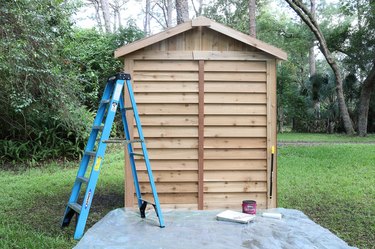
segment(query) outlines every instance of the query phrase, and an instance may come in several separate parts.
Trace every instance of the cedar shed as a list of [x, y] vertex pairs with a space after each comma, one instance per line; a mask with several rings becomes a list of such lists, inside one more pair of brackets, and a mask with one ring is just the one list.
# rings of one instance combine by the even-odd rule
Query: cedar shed
[[[276, 145], [276, 62], [287, 58], [286, 52], [204, 17], [199, 17], [175, 27], [119, 48], [115, 52], [115, 57], [121, 57], [125, 62], [125, 71], [131, 74], [133, 87], [160, 202], [162, 208], [215, 209], [228, 209], [241, 210], [242, 200], [256, 200], [258, 208], [272, 208], [277, 206], [276, 185], [276, 157], [274, 161], [274, 169], [272, 189], [274, 197], [270, 198], [271, 173], [271, 147]], [[130, 167], [125, 167], [125, 207], [132, 207], [137, 204]], [[143, 159], [136, 161], [141, 191], [145, 199], [153, 200]], [[136, 139], [137, 133], [134, 128], [131, 132]]]

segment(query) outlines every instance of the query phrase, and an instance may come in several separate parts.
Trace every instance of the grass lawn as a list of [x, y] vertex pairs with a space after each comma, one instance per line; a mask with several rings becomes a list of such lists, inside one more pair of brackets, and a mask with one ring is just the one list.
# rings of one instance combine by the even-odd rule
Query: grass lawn
[[281, 142], [321, 142], [342, 143], [346, 143], [350, 142], [357, 143], [369, 143], [374, 142], [375, 144], [375, 134], [370, 134], [366, 137], [350, 136], [348, 136], [344, 134], [326, 134], [320, 133], [322, 134], [304, 133], [281, 133], [283, 134], [278, 134], [278, 141]]
[[[64, 163], [51, 163], [41, 168], [25, 169], [19, 172], [0, 171], [0, 248], [5, 249], [26, 248], [30, 249], [53, 248], [72, 248], [77, 242], [73, 240], [75, 218], [69, 227], [61, 229], [60, 224], [78, 167], [78, 162]], [[111, 210], [124, 206], [123, 195], [124, 190], [123, 153], [121, 149], [117, 149], [107, 154], [101, 172], [90, 214], [88, 220], [87, 227], [91, 227], [95, 223]]]
[[[281, 146], [278, 151], [278, 184], [279, 206], [301, 210], [318, 223], [327, 228], [352, 245], [362, 248], [375, 248], [375, 144], [325, 144], [316, 146], [297, 146], [293, 145]], [[73, 225], [61, 231], [60, 223], [71, 189], [76, 173], [78, 163], [52, 163], [40, 168], [19, 170], [20, 172], [0, 171], [0, 248], [72, 248], [76, 243], [73, 239]], [[91, 226], [108, 212], [123, 205], [123, 153], [121, 149], [117, 148], [106, 154], [89, 218], [87, 227]], [[341, 140], [331, 140], [321, 135], [317, 138], [310, 134], [303, 140], [303, 135], [281, 134], [278, 139], [285, 141], [343, 141], [348, 138], [339, 136]], [[357, 142], [368, 141], [366, 137], [364, 140], [358, 139]]]

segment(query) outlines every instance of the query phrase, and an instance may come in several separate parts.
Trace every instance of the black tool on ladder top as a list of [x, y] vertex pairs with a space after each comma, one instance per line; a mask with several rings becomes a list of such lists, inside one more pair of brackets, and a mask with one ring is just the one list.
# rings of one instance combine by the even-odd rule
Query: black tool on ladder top
[[[158, 218], [160, 227], [165, 227], [164, 222], [156, 189], [144, 137], [131, 83], [131, 79], [130, 74], [124, 73], [119, 73], [108, 79], [90, 135], [78, 171], [68, 203], [62, 221], [62, 227], [68, 226], [74, 215], [77, 219], [74, 239], [79, 239], [82, 237], [91, 205], [99, 175], [102, 162], [104, 158], [107, 143], [113, 142], [118, 143], [118, 139], [113, 140], [109, 139], [112, 126], [118, 106], [120, 107], [121, 114], [124, 127], [125, 139], [123, 142], [127, 146], [130, 160], [129, 161], [132, 172], [141, 217], [145, 219], [145, 210], [148, 203], [153, 205]], [[139, 185], [134, 156], [139, 156], [141, 155], [145, 163], [149, 179], [154, 200], [154, 203], [143, 200]], [[135, 124], [138, 131], [139, 139], [131, 140], [131, 136], [128, 124], [132, 125], [132, 122], [128, 123], [126, 116], [126, 111], [132, 111], [135, 120]], [[123, 91], [125, 85], [127, 87], [131, 107], [124, 107]], [[140, 143], [142, 153], [134, 152], [133, 143]], [[83, 195], [83, 199], [79, 199], [81, 191]], [[82, 188], [83, 184], [86, 186]]]
[[270, 199], [272, 199], [273, 183], [273, 168], [274, 160], [274, 156], [275, 150], [273, 145], [271, 148], [271, 165], [270, 180]]

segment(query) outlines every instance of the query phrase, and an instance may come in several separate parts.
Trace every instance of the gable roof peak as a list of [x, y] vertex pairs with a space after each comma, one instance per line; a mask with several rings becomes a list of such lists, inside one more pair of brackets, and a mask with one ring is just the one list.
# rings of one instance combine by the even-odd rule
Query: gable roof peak
[[242, 42], [248, 45], [256, 48], [264, 52], [274, 56], [282, 60], [287, 60], [287, 55], [284, 51], [250, 36], [226, 26], [216, 22], [208, 18], [203, 16], [199, 16], [199, 17], [176, 26], [156, 34], [123, 46], [119, 48], [115, 51], [115, 58], [121, 57], [138, 50], [174, 36], [192, 29], [198, 27], [206, 27], [215, 31], [221, 33], [234, 39]]

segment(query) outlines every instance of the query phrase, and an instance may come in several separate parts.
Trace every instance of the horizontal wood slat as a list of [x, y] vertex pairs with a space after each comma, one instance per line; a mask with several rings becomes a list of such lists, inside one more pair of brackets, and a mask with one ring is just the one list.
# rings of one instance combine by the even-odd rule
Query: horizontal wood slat
[[[152, 161], [152, 159], [198, 159], [198, 150], [196, 149], [169, 149], [151, 148], [149, 149], [148, 150], [149, 157]], [[143, 152], [139, 149], [135, 149], [135, 153], [140, 153]], [[139, 158], [138, 155], [137, 158]]]
[[214, 149], [205, 149], [204, 154], [204, 158], [207, 159], [266, 159], [266, 149], [232, 149], [234, 148], [228, 149], [220, 149], [216, 148]]
[[[242, 202], [239, 203], [238, 201], [232, 202], [225, 200], [225, 201], [217, 203], [204, 203], [204, 210], [214, 210], [223, 209], [221, 210], [227, 209], [235, 211], [242, 212]], [[266, 200], [265, 200], [261, 202], [258, 199], [257, 204], [257, 209], [265, 209], [267, 208], [266, 204]]]
[[259, 159], [253, 160], [239, 159], [227, 160], [217, 159], [213, 159], [211, 160], [205, 160], [204, 165], [205, 165], [204, 169], [206, 170], [204, 171], [211, 170], [213, 171], [218, 170], [222, 171], [227, 170], [266, 170], [267, 166], [267, 162], [266, 159]]
[[[193, 171], [198, 169], [198, 164], [197, 160], [176, 159], [169, 159], [163, 160], [157, 159], [159, 160], [151, 160], [151, 164], [152, 170], [159, 171], [168, 171], [179, 170], [184, 171], [188, 170]], [[137, 160], [136, 164], [138, 170], [142, 171], [146, 170], [146, 166], [145, 165], [144, 160]]]
[[229, 193], [241, 192], [245, 193], [256, 192], [266, 192], [267, 190], [267, 186], [266, 182], [230, 182], [226, 181], [224, 182], [220, 181], [222, 182], [205, 182], [204, 185], [204, 189], [205, 193], [213, 193], [217, 192], [222, 193], [224, 192]]
[[228, 127], [224, 126], [220, 127], [209, 126], [208, 128], [206, 125], [204, 132], [205, 137], [266, 137], [266, 127]]
[[[185, 210], [196, 210], [198, 209], [198, 205], [196, 204], [161, 204], [161, 205], [162, 210], [174, 209]], [[134, 208], [138, 208], [138, 206], [137, 206]]]
[[[139, 71], [133, 73], [133, 77], [134, 81], [196, 81], [198, 80], [198, 76], [196, 72], [158, 72], [160, 71], [152, 72], [143, 72], [145, 71], [139, 72]], [[262, 79], [259, 75], [257, 78]]]
[[[205, 72], [205, 81], [216, 81], [237, 82], [261, 82], [266, 81], [266, 73], [256, 73], [236, 72], [231, 73], [229, 72]], [[182, 80], [182, 76], [178, 75], [173, 75], [170, 77], [181, 77]], [[186, 76], [186, 78], [194, 80], [193, 78], [190, 78]], [[161, 75], [160, 78], [162, 78]]]
[[205, 125], [208, 126], [266, 126], [266, 124], [267, 120], [265, 115], [258, 116], [254, 115], [241, 116], [229, 115], [222, 115], [218, 116], [205, 116]]
[[233, 93], [266, 93], [266, 84], [263, 82], [229, 82], [223, 83], [225, 82], [216, 81], [218, 82], [205, 82], [205, 93], [212, 92]]
[[[172, 127], [167, 126], [161, 127], [160, 127], [147, 126], [143, 127], [143, 134], [144, 134], [146, 141], [148, 138], [157, 137], [197, 137], [198, 135], [198, 129], [197, 127], [189, 126], [185, 127], [181, 126], [182, 127], [175, 126], [177, 127]], [[137, 131], [133, 136], [138, 137]]]
[[168, 115], [159, 116], [141, 115], [140, 119], [142, 124], [142, 126], [198, 126], [198, 116], [194, 115], [175, 116], [173, 115], [168, 116]]
[[221, 61], [225, 60], [232, 61], [264, 61], [271, 58], [270, 56], [264, 53], [260, 52], [237, 51], [236, 51], [193, 51], [193, 59], [198, 60], [212, 60]]
[[[166, 193], [161, 193], [158, 195], [160, 203], [165, 204], [193, 204], [197, 203], [197, 194], [195, 193], [170, 193], [164, 194]], [[145, 200], [147, 200], [153, 202], [153, 198], [152, 194], [146, 194], [142, 196]], [[135, 201], [136, 203], [136, 199], [135, 197]]]
[[265, 115], [267, 114], [267, 110], [266, 105], [253, 105], [245, 104], [247, 105], [229, 104], [205, 104], [205, 115]]
[[207, 149], [212, 148], [266, 148], [266, 138], [213, 138], [209, 137], [211, 138], [205, 138], [205, 140], [204, 147]]
[[[182, 171], [178, 170], [166, 171], [159, 171], [153, 170], [153, 173], [154, 179], [156, 183], [161, 182], [197, 182], [198, 176], [198, 175], [197, 171]], [[147, 171], [138, 171], [138, 176], [139, 182], [147, 182], [149, 181]]]
[[[266, 104], [266, 94], [262, 93], [205, 93], [204, 99], [205, 103], [212, 103], [227, 104], [225, 103], [234, 104]], [[182, 101], [186, 100], [184, 99], [188, 99], [184, 96], [182, 96]]]
[[[198, 103], [198, 94], [194, 93], [183, 93], [185, 92], [179, 93], [149, 93], [145, 92], [147, 93], [137, 93], [136, 97], [136, 103], [139, 104], [149, 103], [151, 104], [158, 103], [156, 104], [165, 103], [177, 103], [175, 104], [184, 103]], [[257, 96], [257, 99], [260, 99], [262, 97]], [[257, 100], [254, 100], [254, 104], [255, 102]]]
[[267, 180], [266, 176], [266, 172], [265, 170], [257, 171], [246, 171], [234, 170], [230, 171], [226, 170], [224, 171], [205, 171], [204, 176], [204, 181], [206, 182], [210, 182], [215, 181], [213, 182], [224, 181], [234, 181], [232, 182], [241, 181], [265, 181]]
[[254, 61], [250, 62], [240, 61], [205, 61], [205, 71], [208, 72], [213, 72], [211, 71], [218, 72], [266, 72], [266, 62], [264, 61]]
[[139, 104], [138, 106], [137, 104], [139, 115], [193, 115], [197, 115], [198, 113], [198, 104]]
[[134, 81], [134, 89], [133, 89], [135, 93], [143, 92], [147, 93], [156, 92], [160, 93], [169, 92], [173, 92], [173, 93], [177, 92], [183, 93], [194, 92], [198, 93], [198, 83], [196, 82], [183, 82], [185, 83], [173, 81], [174, 82], [144, 82]]
[[[205, 205], [214, 204], [222, 205], [219, 203], [225, 203], [226, 205], [237, 204], [240, 208], [242, 204], [243, 199], [244, 200], [256, 200], [258, 209], [261, 205], [265, 205], [267, 197], [266, 198], [266, 193], [205, 193]], [[221, 206], [216, 207], [220, 209]]]
[[[178, 149], [185, 148], [197, 148], [198, 146], [198, 140], [195, 138], [150, 138], [146, 140], [146, 145], [148, 149], [159, 148], [159, 149], [174, 148]], [[142, 144], [138, 143], [134, 143], [134, 148], [140, 148]]]
[[[167, 183], [163, 182], [159, 182], [156, 186], [158, 193], [196, 193], [198, 190], [198, 184], [193, 182], [185, 182], [181, 183], [179, 182]], [[152, 193], [151, 187], [149, 183], [141, 183], [140, 185], [141, 193]]]
[[155, 60], [150, 61], [144, 60], [135, 60], [134, 63], [133, 70], [136, 71], [175, 71], [179, 72], [184, 71], [198, 71], [198, 65], [196, 61], [182, 61], [170, 60], [172, 61], [164, 60], [159, 60], [155, 61]]

